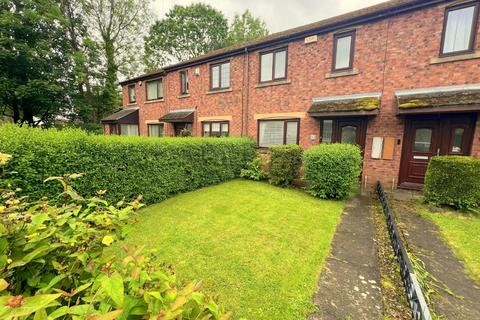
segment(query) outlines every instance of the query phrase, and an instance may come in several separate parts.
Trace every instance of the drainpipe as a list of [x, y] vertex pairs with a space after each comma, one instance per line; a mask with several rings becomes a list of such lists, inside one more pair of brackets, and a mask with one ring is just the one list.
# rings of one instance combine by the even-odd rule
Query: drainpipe
[[244, 52], [245, 52], [244, 57], [244, 63], [243, 82], [243, 86], [242, 107], [242, 136], [248, 136], [248, 107], [249, 85], [249, 56], [248, 49], [249, 48], [245, 47]]

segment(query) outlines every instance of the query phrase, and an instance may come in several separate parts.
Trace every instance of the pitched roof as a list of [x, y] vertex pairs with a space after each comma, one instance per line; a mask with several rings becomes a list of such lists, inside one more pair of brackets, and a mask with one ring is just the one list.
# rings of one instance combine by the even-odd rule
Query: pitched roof
[[139, 108], [137, 107], [133, 108], [130, 108], [122, 109], [101, 119], [101, 122], [115, 122], [123, 118], [136, 112], [138, 113]]
[[193, 122], [193, 114], [195, 111], [195, 109], [180, 109], [178, 110], [172, 110], [160, 118], [159, 121], [170, 122]]
[[215, 60], [223, 57], [227, 57], [237, 55], [247, 50], [254, 50], [273, 45], [287, 42], [310, 35], [330, 32], [338, 29], [382, 19], [411, 10], [418, 9], [453, 0], [391, 0], [379, 4], [351, 12], [280, 32], [274, 33], [258, 39], [214, 50], [186, 61], [183, 61], [143, 75], [120, 82], [121, 85], [162, 75], [166, 72], [173, 71], [181, 68]]

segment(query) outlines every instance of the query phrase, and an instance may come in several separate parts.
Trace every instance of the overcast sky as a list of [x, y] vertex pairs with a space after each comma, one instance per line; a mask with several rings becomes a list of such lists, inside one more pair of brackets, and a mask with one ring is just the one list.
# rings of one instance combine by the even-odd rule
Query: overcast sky
[[197, 2], [201, 2], [209, 4], [223, 12], [231, 23], [235, 13], [241, 13], [248, 9], [256, 16], [261, 17], [266, 23], [270, 32], [272, 33], [299, 26], [358, 9], [376, 4], [386, 0], [203, 0], [199, 1], [189, 0], [153, 0], [153, 5], [157, 18], [162, 18], [175, 4], [186, 5]]

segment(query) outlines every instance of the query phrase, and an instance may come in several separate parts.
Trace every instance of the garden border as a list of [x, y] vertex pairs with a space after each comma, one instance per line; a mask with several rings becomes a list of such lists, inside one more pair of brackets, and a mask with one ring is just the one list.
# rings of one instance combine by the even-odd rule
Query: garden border
[[398, 229], [391, 209], [388, 203], [388, 199], [381, 183], [378, 181], [376, 185], [376, 191], [383, 208], [383, 213], [385, 214], [390, 237], [393, 249], [397, 258], [400, 268], [401, 277], [404, 284], [407, 296], [414, 320], [432, 320], [431, 314], [420, 286], [409, 258]]

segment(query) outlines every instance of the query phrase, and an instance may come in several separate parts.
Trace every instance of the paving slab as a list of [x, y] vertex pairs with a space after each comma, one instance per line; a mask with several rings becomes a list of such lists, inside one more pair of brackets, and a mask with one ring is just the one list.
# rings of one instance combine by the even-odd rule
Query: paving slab
[[332, 250], [321, 273], [316, 293], [312, 301], [319, 310], [309, 315], [308, 320], [333, 319], [383, 319], [382, 310], [382, 301], [380, 285], [380, 277], [374, 238], [374, 227], [370, 205], [370, 200], [368, 196], [358, 195], [347, 200], [342, 217], [342, 220], [338, 227], [332, 243]]
[[446, 290], [436, 289], [436, 293], [432, 297], [434, 312], [445, 319], [453, 319], [457, 320], [470, 319], [480, 319], [480, 289], [477, 283], [466, 275], [463, 265], [441, 238], [438, 227], [434, 224], [420, 216], [415, 210], [416, 205], [409, 201], [402, 201], [397, 198], [393, 202], [393, 210], [408, 247], [408, 250], [412, 252], [425, 263], [425, 269], [444, 286], [453, 292], [453, 295]]

